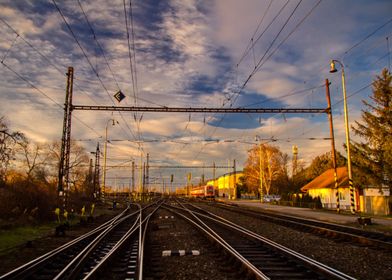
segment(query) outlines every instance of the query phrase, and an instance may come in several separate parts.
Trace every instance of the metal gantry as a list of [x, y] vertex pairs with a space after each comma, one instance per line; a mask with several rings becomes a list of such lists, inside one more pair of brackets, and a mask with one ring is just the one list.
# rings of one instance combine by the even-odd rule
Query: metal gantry
[[125, 106], [94, 106], [76, 105], [72, 105], [72, 110], [84, 110], [107, 111], [132, 112], [152, 112], [171, 113], [175, 112], [182, 113], [264, 113], [296, 113], [294, 114], [303, 113], [327, 113], [327, 108], [312, 108], [308, 109], [302, 108], [240, 108], [211, 108], [203, 107], [205, 108], [197, 107], [147, 107]]
[[[73, 78], [74, 72], [73, 67], [68, 67], [66, 92], [66, 96], [64, 106], [64, 117], [59, 169], [58, 178], [58, 191], [59, 197], [63, 197], [63, 208], [66, 208], [67, 204], [67, 199], [69, 187], [69, 163], [71, 144], [71, 131], [72, 111], [75, 110], [112, 111], [123, 112], [138, 112], [183, 113], [238, 113], [254, 113], [258, 114], [293, 113], [297, 114], [308, 113], [329, 113], [330, 108], [245, 108], [241, 107], [235, 108], [210, 108], [188, 107], [169, 107], [165, 106], [159, 107], [119, 106], [103, 106], [73, 105], [72, 103], [73, 87]], [[99, 148], [97, 148], [96, 159], [96, 166], [94, 178], [96, 180], [99, 167]], [[214, 165], [213, 169], [220, 168]], [[149, 165], [148, 164], [148, 168], [154, 167]], [[148, 177], [143, 179], [148, 181]]]

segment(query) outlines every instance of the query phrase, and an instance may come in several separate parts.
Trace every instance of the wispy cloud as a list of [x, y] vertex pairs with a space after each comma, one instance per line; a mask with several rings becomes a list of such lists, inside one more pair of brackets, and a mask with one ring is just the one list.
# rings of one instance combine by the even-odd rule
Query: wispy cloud
[[[385, 37], [392, 35], [392, 25], [387, 25], [346, 55], [347, 50], [389, 19], [392, 5], [389, 1], [322, 1], [320, 5], [251, 78], [244, 89], [237, 95], [238, 89], [248, 77], [297, 3], [291, 0], [238, 66], [237, 65], [261, 17], [267, 8], [269, 1], [249, 1], [221, 0], [212, 1], [174, 0], [155, 3], [133, 1], [132, 6], [139, 98], [166, 106], [196, 107], [251, 106], [293, 108], [326, 107], [325, 91], [321, 86], [326, 78], [330, 79], [335, 122], [338, 149], [343, 151], [344, 129], [341, 113], [341, 82], [339, 74], [328, 75], [328, 63], [331, 58], [343, 59], [347, 76], [347, 89], [351, 93], [370, 83], [388, 61]], [[21, 37], [0, 21], [0, 55], [4, 63], [56, 102], [50, 100], [2, 65], [0, 69], [0, 114], [8, 117], [13, 128], [21, 130], [35, 141], [60, 140], [63, 112], [59, 107], [64, 101], [67, 66], [73, 66], [75, 70], [74, 104], [87, 104], [113, 105], [110, 98], [119, 88], [128, 96], [122, 104], [130, 106], [134, 105], [123, 1], [80, 1], [96, 35], [95, 39], [77, 2], [63, 1], [56, 2], [90, 61], [90, 65], [53, 4], [33, 1], [1, 1], [0, 15]], [[305, 139], [328, 135], [327, 118], [322, 116], [300, 115], [281, 115], [156, 114], [144, 113], [141, 122], [142, 139], [156, 139], [143, 144], [143, 152], [150, 153], [153, 162], [190, 165], [215, 162], [225, 165], [236, 158], [239, 169], [245, 161], [247, 150], [255, 135], [268, 139], [272, 137], [279, 140], [273, 143], [289, 154], [294, 143], [300, 147], [300, 157], [308, 161], [317, 154], [330, 150], [329, 142]], [[97, 141], [102, 142], [107, 120], [114, 117], [121, 124], [109, 128], [109, 138], [129, 140], [110, 142], [110, 158], [139, 158], [137, 129], [133, 113], [123, 113], [122, 118], [118, 113], [81, 111], [73, 113], [88, 126], [75, 120], [72, 129], [73, 138], [80, 139], [87, 149], [93, 151]], [[266, 56], [278, 45], [310, 10], [315, 3], [311, 1], [303, 1]], [[368, 88], [349, 99], [351, 123], [360, 117], [361, 100], [371, 92]], [[279, 0], [273, 2], [255, 38], [265, 29], [287, 1]], [[186, 171], [154, 170], [153, 177], [167, 176], [168, 172], [176, 172], [178, 178], [185, 176]], [[111, 169], [110, 175], [129, 174], [129, 170], [118, 171]], [[96, 41], [101, 45], [112, 71], [108, 67]], [[139, 99], [139, 106], [153, 106]], [[208, 138], [222, 141], [202, 141]], [[197, 178], [201, 171], [193, 170]], [[97, 78], [97, 72], [102, 83]]]

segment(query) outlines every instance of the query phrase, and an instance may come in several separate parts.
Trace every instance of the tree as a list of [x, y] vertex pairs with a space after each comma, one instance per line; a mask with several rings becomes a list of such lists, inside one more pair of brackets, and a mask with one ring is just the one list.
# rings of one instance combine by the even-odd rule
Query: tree
[[[71, 141], [71, 149], [69, 165], [69, 178], [71, 191], [81, 191], [80, 188], [82, 188], [88, 172], [89, 156], [84, 147], [80, 146], [76, 141]], [[61, 141], [55, 141], [49, 145], [47, 149], [51, 163], [52, 168], [51, 171], [53, 177], [57, 178], [58, 172], [58, 168], [60, 159]]]
[[391, 189], [392, 171], [392, 114], [391, 110], [392, 88], [392, 78], [391, 74], [387, 69], [383, 69], [381, 75], [377, 77], [372, 84], [373, 90], [372, 96], [370, 96], [371, 102], [364, 100], [362, 101], [367, 110], [362, 110], [362, 122], [356, 121], [352, 128], [355, 134], [362, 138], [365, 142], [359, 142], [351, 141], [352, 153], [351, 159], [356, 170], [354, 180], [361, 185], [366, 184], [380, 187], [387, 186]]
[[[309, 167], [305, 171], [307, 179], [312, 180], [323, 173], [327, 170], [333, 168], [331, 152], [327, 152], [327, 153], [320, 155], [313, 159]], [[346, 165], [346, 159], [338, 152], [336, 152], [336, 159], [337, 167], [344, 166]]]
[[43, 145], [36, 143], [32, 143], [26, 139], [25, 139], [19, 143], [18, 148], [19, 153], [22, 158], [21, 160], [27, 177], [27, 181], [32, 181], [38, 172], [43, 173], [44, 169], [39, 167], [43, 167], [46, 163], [48, 156], [43, 151]]
[[[244, 170], [244, 174], [247, 179], [247, 185], [253, 190], [258, 190], [260, 187], [260, 177], [262, 178], [263, 188], [263, 193], [265, 191], [268, 196], [270, 191], [274, 184], [273, 183], [279, 176], [283, 174], [286, 169], [287, 173], [287, 156], [280, 151], [278, 147], [273, 146], [266, 144], [260, 144], [260, 146], [256, 146], [248, 151], [248, 158]], [[261, 169], [259, 168], [261, 163]], [[260, 169], [261, 171], [261, 177], [260, 174]]]
[[25, 138], [23, 133], [10, 131], [4, 117], [0, 117], [0, 185], [3, 185], [5, 183], [6, 179], [7, 170], [10, 162], [13, 158], [15, 154], [15, 147], [18, 143], [22, 142]]

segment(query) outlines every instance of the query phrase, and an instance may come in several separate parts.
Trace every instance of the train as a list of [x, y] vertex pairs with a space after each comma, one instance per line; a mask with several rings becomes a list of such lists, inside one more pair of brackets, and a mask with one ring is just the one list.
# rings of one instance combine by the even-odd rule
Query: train
[[205, 186], [201, 186], [193, 187], [190, 192], [190, 193], [192, 197], [208, 199], [206, 198], [213, 198], [215, 197], [215, 193], [214, 186], [210, 185], [203, 185]]

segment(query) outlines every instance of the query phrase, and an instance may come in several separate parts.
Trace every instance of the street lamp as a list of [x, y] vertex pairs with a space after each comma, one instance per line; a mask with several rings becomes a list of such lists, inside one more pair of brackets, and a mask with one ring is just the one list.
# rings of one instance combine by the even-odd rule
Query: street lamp
[[342, 85], [344, 104], [345, 129], [346, 136], [347, 158], [347, 162], [348, 176], [349, 182], [350, 202], [350, 210], [352, 214], [355, 214], [355, 195], [354, 197], [355, 190], [353, 185], [352, 174], [351, 162], [350, 151], [350, 147], [349, 126], [348, 117], [347, 100], [345, 84], [345, 81], [344, 66], [340, 61], [336, 60], [331, 60], [330, 67], [330, 73], [334, 73], [338, 71], [335, 67], [335, 63], [339, 64], [341, 68], [342, 78]]
[[105, 135], [104, 154], [104, 162], [102, 179], [101, 194], [101, 198], [103, 202], [105, 198], [105, 192], [106, 174], [106, 168], [107, 152], [107, 148], [108, 128], [109, 122], [112, 121], [112, 126], [114, 126], [116, 122], [119, 123], [113, 119], [109, 119], [107, 122], [105, 131]]

